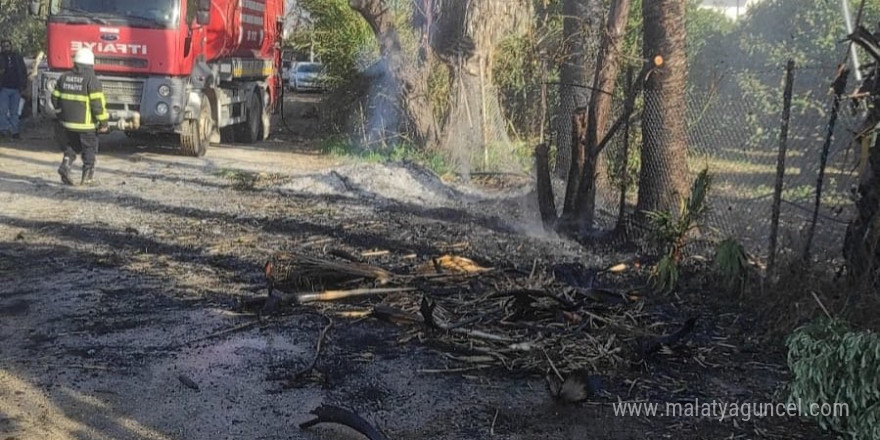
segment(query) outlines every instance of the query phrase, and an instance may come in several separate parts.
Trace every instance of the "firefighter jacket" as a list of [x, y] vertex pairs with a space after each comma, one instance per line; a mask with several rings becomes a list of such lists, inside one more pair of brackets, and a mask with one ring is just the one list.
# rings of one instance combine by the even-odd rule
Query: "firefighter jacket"
[[66, 73], [58, 80], [56, 88], [52, 93], [52, 103], [55, 109], [59, 110], [58, 118], [66, 130], [84, 132], [94, 131], [98, 123], [106, 124], [109, 118], [106, 108], [106, 101], [100, 81], [96, 76], [93, 69], [76, 65], [73, 71]]

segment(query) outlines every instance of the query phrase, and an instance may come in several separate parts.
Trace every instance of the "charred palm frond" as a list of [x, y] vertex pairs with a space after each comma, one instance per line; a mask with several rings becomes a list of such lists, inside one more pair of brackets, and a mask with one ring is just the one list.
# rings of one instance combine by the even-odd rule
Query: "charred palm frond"
[[318, 290], [333, 287], [339, 287], [366, 280], [371, 280], [381, 285], [387, 284], [394, 276], [391, 272], [369, 264], [336, 260], [331, 260], [290, 253], [275, 255], [266, 265], [265, 273], [270, 291], [276, 288], [285, 291]]

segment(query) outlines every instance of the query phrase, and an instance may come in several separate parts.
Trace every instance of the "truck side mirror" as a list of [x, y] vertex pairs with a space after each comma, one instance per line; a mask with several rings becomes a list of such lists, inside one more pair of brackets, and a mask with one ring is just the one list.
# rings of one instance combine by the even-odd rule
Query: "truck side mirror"
[[210, 24], [210, 16], [211, 0], [198, 0], [198, 8], [196, 16], [196, 22], [201, 25], [206, 25]]

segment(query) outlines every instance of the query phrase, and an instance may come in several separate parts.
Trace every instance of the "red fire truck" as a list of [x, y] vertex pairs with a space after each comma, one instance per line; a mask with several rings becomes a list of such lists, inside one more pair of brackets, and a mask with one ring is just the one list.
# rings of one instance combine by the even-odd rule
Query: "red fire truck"
[[72, 68], [72, 56], [79, 48], [88, 47], [95, 53], [95, 70], [103, 85], [112, 127], [130, 133], [172, 133], [179, 137], [181, 153], [191, 156], [203, 156], [209, 143], [220, 142], [221, 132], [227, 140], [249, 143], [265, 139], [270, 131], [270, 116], [279, 106], [283, 84], [281, 73], [281, 45], [285, 0], [33, 0], [30, 12], [47, 16], [48, 68], [34, 83], [35, 113], [55, 114], [49, 98], [57, 80], [64, 71]]

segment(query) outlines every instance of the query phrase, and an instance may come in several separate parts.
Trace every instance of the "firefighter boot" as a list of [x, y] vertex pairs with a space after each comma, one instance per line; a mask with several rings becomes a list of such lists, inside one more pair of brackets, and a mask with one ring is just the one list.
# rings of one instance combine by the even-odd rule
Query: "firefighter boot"
[[75, 185], [71, 178], [70, 174], [71, 168], [70, 170], [71, 161], [70, 157], [66, 156], [63, 159], [58, 171], [59, 174], [63, 183], [67, 185]]
[[93, 178], [94, 174], [94, 166], [89, 166], [87, 165], [83, 167], [82, 174], [81, 185], [86, 186], [91, 186], [95, 183]]

